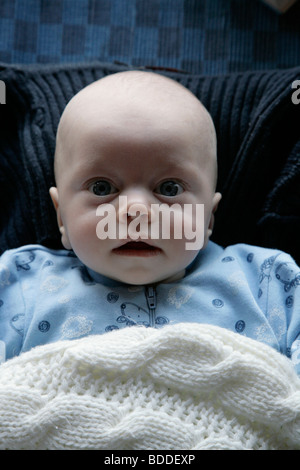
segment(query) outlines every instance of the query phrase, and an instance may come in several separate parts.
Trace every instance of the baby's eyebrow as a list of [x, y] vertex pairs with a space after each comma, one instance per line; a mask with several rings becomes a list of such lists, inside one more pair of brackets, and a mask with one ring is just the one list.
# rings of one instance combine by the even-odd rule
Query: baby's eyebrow
[[159, 168], [161, 171], [168, 171], [172, 174], [173, 173], [177, 173], [182, 176], [188, 176], [193, 179], [196, 175], [200, 173], [201, 169], [200, 167], [196, 169], [195, 167], [195, 163], [189, 162], [183, 156], [181, 161], [175, 162], [171, 160], [169, 162], [167, 161], [162, 160], [161, 164]]
[[80, 171], [82, 174], [93, 173], [99, 173], [106, 172], [110, 169], [110, 165], [108, 163], [107, 159], [100, 159], [98, 154], [97, 157], [93, 158], [81, 158], [79, 163], [78, 164]]

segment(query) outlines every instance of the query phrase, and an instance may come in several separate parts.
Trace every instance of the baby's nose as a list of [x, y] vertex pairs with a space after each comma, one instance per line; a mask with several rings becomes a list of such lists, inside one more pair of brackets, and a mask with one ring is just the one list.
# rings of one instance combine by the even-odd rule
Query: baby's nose
[[130, 237], [132, 239], [148, 239], [150, 236], [150, 231], [152, 212], [151, 205], [148, 197], [144, 193], [135, 193], [133, 194], [129, 194], [125, 196], [119, 196], [119, 203], [118, 218], [119, 228], [120, 238]]
[[146, 194], [140, 191], [136, 191], [119, 197], [119, 201], [118, 218], [120, 223], [126, 223], [129, 218], [134, 218], [139, 217], [148, 219], [148, 223], [150, 223], [151, 215], [151, 203], [149, 199]]

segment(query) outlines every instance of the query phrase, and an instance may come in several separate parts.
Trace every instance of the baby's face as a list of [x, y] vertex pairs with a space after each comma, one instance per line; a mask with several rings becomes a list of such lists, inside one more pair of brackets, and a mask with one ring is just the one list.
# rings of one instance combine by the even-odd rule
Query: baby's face
[[[174, 204], [178, 206], [204, 204], [204, 236], [206, 244], [212, 228], [212, 214], [220, 198], [214, 191], [214, 171], [211, 162], [215, 148], [211, 141], [211, 130], [206, 115], [200, 116], [200, 127], [195, 125], [189, 112], [185, 112], [180, 103], [181, 97], [172, 104], [159, 106], [148, 97], [146, 107], [143, 99], [128, 100], [128, 95], [115, 101], [108, 83], [106, 93], [100, 92], [101, 100], [97, 105], [97, 94], [93, 96], [92, 89], [70, 107], [70, 112], [66, 114], [58, 142], [60, 155], [57, 167], [57, 188], [51, 188], [51, 195], [56, 208], [64, 247], [73, 250], [80, 260], [91, 269], [105, 276], [130, 284], [146, 284], [177, 279], [183, 276], [186, 267], [193, 261], [200, 248], [187, 250], [184, 226], [178, 239], [174, 235], [174, 222], [170, 227], [170, 238], [163, 238], [161, 232], [159, 238], [151, 238], [151, 228], [157, 221], [152, 208], [163, 203], [170, 207]], [[107, 219], [108, 212], [101, 211], [107, 203], [113, 218]], [[102, 236], [98, 231], [102, 226]]]

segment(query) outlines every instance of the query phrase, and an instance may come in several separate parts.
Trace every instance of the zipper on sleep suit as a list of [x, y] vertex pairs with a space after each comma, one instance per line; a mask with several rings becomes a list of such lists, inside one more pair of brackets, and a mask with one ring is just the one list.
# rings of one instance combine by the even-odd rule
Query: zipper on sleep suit
[[156, 291], [154, 286], [146, 286], [145, 293], [148, 307], [149, 311], [150, 325], [151, 327], [155, 327], [155, 314], [157, 302], [156, 297]]

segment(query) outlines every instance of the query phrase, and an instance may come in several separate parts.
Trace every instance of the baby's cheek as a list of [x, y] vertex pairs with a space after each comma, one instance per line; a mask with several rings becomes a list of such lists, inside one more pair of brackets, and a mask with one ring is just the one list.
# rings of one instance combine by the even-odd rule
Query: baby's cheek
[[97, 226], [97, 220], [96, 215], [92, 214], [90, 215], [86, 215], [74, 214], [68, 225], [68, 230], [70, 239], [75, 245], [81, 244], [85, 245], [92, 242], [97, 240], [96, 228]]

